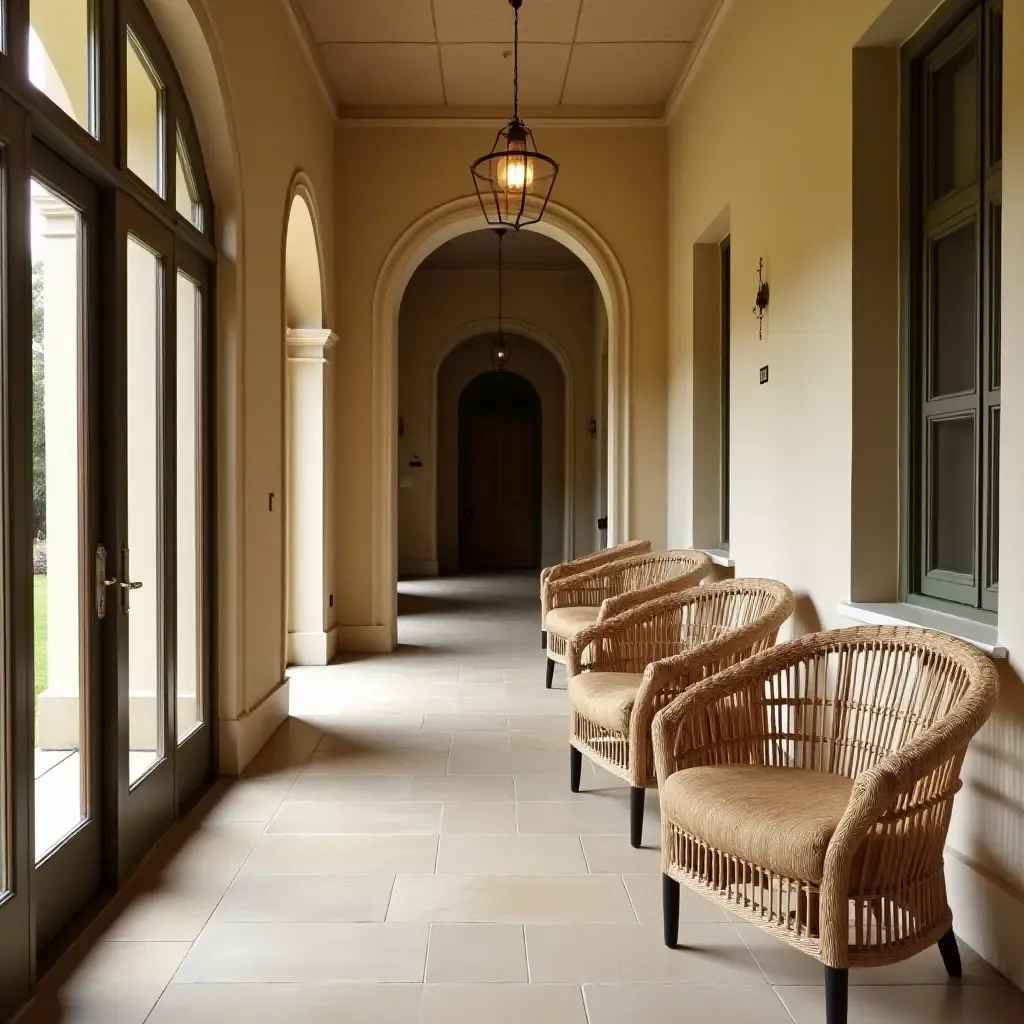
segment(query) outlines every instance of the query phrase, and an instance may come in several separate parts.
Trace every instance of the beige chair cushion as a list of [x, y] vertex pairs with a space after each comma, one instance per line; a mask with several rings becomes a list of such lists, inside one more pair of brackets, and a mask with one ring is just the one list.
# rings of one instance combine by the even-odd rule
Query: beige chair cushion
[[642, 673], [621, 673], [585, 672], [570, 679], [568, 685], [568, 695], [571, 706], [583, 717], [609, 731], [624, 734], [629, 734], [631, 713], [643, 677]]
[[547, 631], [561, 637], [570, 638], [597, 622], [600, 611], [599, 607], [581, 606], [579, 607], [564, 607], [553, 609], [548, 612], [545, 625]]
[[790, 878], [821, 883], [826, 849], [851, 796], [853, 781], [843, 776], [795, 768], [736, 765], [694, 767], [671, 775], [660, 792], [663, 817], [717, 849]]

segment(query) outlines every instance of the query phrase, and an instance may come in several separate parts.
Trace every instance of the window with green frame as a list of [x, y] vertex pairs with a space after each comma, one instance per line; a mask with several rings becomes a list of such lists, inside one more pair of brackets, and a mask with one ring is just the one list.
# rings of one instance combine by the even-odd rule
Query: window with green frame
[[906, 527], [904, 541], [904, 597], [918, 603], [945, 605], [990, 620], [997, 612], [999, 521], [1001, 155], [1002, 0], [987, 0], [968, 5], [958, 4], [960, 16], [926, 44], [910, 61], [909, 186], [907, 389]]

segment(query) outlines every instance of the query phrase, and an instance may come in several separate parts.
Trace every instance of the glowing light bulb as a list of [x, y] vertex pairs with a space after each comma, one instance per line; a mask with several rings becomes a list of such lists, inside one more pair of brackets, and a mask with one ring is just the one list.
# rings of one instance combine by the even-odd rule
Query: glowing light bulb
[[518, 193], [531, 190], [534, 180], [534, 161], [527, 155], [525, 141], [509, 139], [507, 154], [498, 161], [497, 172], [498, 186], [503, 191]]

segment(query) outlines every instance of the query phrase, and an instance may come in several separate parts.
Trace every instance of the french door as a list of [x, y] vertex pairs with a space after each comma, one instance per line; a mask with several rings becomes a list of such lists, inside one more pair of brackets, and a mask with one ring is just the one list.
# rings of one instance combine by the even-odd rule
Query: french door
[[205, 326], [209, 295], [203, 263], [176, 245], [172, 231], [123, 192], [116, 199], [113, 279], [116, 316], [116, 349], [108, 363], [113, 400], [106, 405], [110, 486], [105, 489], [107, 532], [96, 558], [97, 601], [106, 596], [103, 614], [110, 679], [116, 679], [116, 695], [108, 709], [107, 732], [118, 739], [110, 747], [109, 775], [116, 780], [117, 877], [123, 879], [166, 830], [180, 807], [208, 776], [211, 763], [207, 603], [202, 599], [209, 576], [205, 514], [208, 501], [204, 467]]
[[[208, 472], [210, 282], [206, 264], [168, 225], [123, 190], [102, 191], [42, 144], [27, 140], [17, 115], [7, 116], [0, 93], [0, 146], [4, 349], [0, 456], [3, 462], [0, 640], [0, 1019], [6, 1019], [29, 995], [39, 957], [101, 890], [114, 888], [130, 875], [211, 773], [212, 766], [210, 480]], [[32, 254], [22, 263], [12, 257], [18, 251]]]

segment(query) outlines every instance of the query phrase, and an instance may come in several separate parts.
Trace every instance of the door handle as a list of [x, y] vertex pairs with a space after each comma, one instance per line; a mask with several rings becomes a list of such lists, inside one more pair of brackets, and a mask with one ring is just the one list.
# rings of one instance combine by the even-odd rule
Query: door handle
[[130, 577], [130, 570], [129, 566], [130, 556], [129, 548], [127, 544], [122, 547], [121, 557], [122, 578], [119, 582], [122, 600], [122, 611], [127, 614], [130, 610], [130, 592], [143, 588], [143, 583], [139, 581], [132, 581]]
[[103, 544], [99, 544], [96, 549], [95, 560], [95, 607], [97, 618], [102, 619], [106, 616], [106, 591], [108, 587], [119, 585], [119, 581], [115, 578], [106, 578], [107, 550]]

